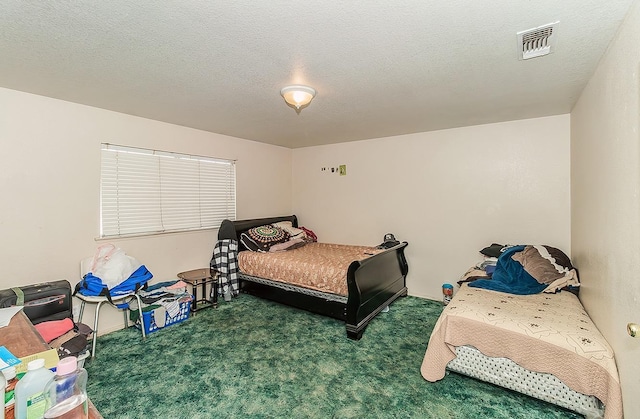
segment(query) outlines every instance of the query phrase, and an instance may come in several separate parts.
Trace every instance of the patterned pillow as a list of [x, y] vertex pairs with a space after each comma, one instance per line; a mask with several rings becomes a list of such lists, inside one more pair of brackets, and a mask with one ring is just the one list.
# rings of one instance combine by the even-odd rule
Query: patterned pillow
[[252, 228], [241, 234], [240, 240], [247, 249], [254, 251], [267, 252], [272, 245], [287, 241], [289, 238], [289, 234], [282, 229], [271, 225], [264, 225], [262, 226]]

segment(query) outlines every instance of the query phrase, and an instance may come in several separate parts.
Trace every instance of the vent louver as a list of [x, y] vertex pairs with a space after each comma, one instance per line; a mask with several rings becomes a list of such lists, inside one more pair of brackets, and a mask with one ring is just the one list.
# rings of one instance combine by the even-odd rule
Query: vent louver
[[555, 47], [558, 26], [559, 22], [555, 22], [517, 33], [518, 45], [518, 57], [520, 60], [524, 60], [546, 55], [554, 51]]

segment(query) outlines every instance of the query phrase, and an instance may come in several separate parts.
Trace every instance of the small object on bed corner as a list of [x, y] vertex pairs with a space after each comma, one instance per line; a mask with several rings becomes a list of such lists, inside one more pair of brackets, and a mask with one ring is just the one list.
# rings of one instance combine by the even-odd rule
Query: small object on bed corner
[[400, 244], [400, 242], [396, 240], [395, 236], [391, 233], [388, 233], [384, 235], [383, 239], [383, 243], [382, 243], [376, 247], [379, 249], [389, 249], [399, 244]]

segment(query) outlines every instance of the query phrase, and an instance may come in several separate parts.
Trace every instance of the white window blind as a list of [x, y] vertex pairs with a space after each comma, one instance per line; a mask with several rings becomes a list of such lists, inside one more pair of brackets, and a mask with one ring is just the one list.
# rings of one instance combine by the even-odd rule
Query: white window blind
[[223, 219], [236, 219], [235, 161], [105, 144], [102, 144], [101, 159], [101, 226], [100, 237], [114, 237], [194, 230], [219, 227]]

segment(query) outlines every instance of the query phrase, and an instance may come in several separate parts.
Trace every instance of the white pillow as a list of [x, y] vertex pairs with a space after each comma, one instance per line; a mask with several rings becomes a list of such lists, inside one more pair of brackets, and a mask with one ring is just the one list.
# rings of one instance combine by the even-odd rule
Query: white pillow
[[303, 230], [293, 227], [291, 221], [282, 221], [277, 223], [273, 223], [272, 225], [280, 228], [289, 233], [291, 239], [298, 238], [303, 238], [305, 237], [305, 233]]
[[301, 238], [297, 238], [281, 243], [275, 244], [269, 248], [269, 252], [276, 252], [280, 251], [291, 250], [304, 246], [307, 242]]

